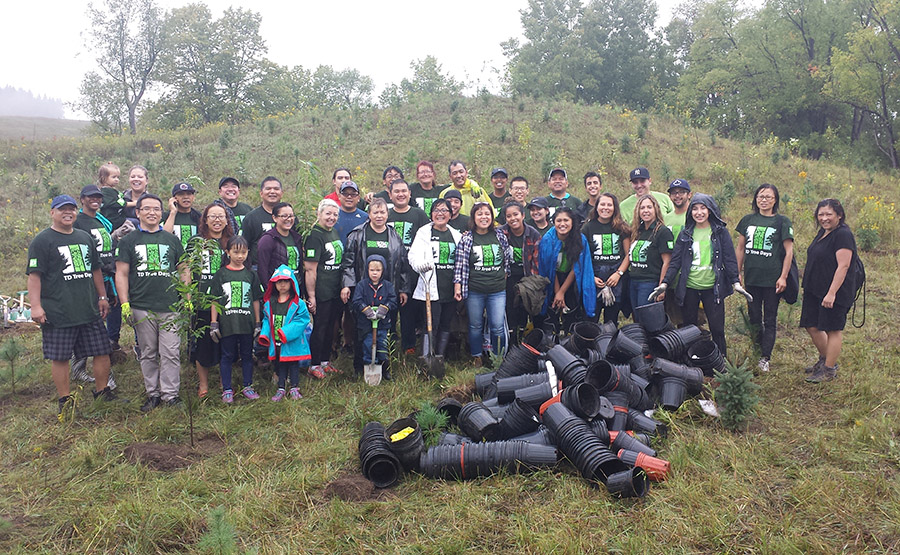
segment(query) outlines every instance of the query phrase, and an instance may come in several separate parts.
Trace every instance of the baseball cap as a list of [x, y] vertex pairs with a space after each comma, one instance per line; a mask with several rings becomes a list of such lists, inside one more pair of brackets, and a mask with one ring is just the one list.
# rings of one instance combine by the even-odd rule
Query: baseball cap
[[63, 206], [71, 204], [72, 206], [77, 207], [77, 202], [72, 196], [68, 195], [61, 195], [54, 197], [51, 203], [51, 209], [57, 209]]
[[691, 191], [691, 187], [687, 181], [679, 178], [672, 181], [669, 185], [667, 190], [670, 191], [674, 188], [681, 188], [686, 190], [689, 192]]
[[548, 181], [556, 172], [561, 172], [564, 178], [567, 179], [567, 171], [562, 168], [557, 167], [551, 170], [548, 176]]
[[457, 199], [462, 200], [462, 196], [459, 190], [451, 188], [445, 192], [443, 198], [448, 200], [452, 198], [456, 198]]
[[236, 178], [232, 177], [228, 177], [226, 176], [221, 179], [219, 183], [219, 189], [220, 189], [225, 185], [228, 183], [232, 183], [239, 188], [240, 188], [240, 183]]
[[490, 176], [492, 178], [497, 174], [501, 173], [508, 178], [509, 174], [508, 172], [505, 168], [501, 167], [497, 167], [497, 168], [492, 169]]
[[190, 184], [185, 182], [182, 182], [175, 185], [172, 190], [172, 194], [173, 196], [179, 193], [185, 193], [183, 192], [192, 193], [196, 193], [196, 190]]
[[102, 196], [102, 193], [100, 189], [97, 185], [91, 184], [83, 187], [80, 193], [80, 197], [98, 196]]
[[646, 167], [638, 167], [631, 171], [629, 175], [629, 180], [632, 181], [636, 179], [650, 179], [650, 174]]
[[531, 209], [532, 207], [545, 208], [549, 209], [549, 203], [545, 197], [535, 197], [531, 201], [527, 203], [526, 208]]
[[345, 189], [349, 188], [359, 192], [359, 188], [357, 184], [351, 180], [348, 180], [342, 184], [340, 190], [341, 192]]

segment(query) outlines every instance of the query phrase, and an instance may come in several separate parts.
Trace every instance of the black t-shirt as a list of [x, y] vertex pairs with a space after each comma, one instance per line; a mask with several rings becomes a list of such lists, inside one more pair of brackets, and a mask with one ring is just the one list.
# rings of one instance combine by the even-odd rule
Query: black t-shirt
[[252, 302], [261, 300], [263, 295], [257, 274], [245, 266], [239, 270], [234, 270], [225, 265], [215, 275], [211, 281], [210, 292], [217, 297], [221, 304], [218, 320], [220, 324], [220, 330], [223, 337], [234, 335], [248, 335], [253, 333], [256, 322]]
[[548, 203], [549, 211], [548, 221], [552, 221], [552, 218], [557, 208], [564, 207], [568, 207], [574, 212], [579, 208], [582, 203], [582, 201], [568, 193], [563, 197], [565, 198], [560, 199], [552, 195], [552, 194], [545, 197]]
[[74, 224], [74, 228], [82, 230], [90, 234], [94, 240], [100, 259], [100, 266], [107, 275], [114, 275], [115, 269], [115, 256], [111, 237], [109, 232], [100, 220], [96, 217], [90, 216], [80, 211]]
[[393, 208], [393, 204], [388, 191], [387, 190], [383, 190], [374, 194], [373, 199], [376, 198], [384, 200], [387, 204], [389, 210]]
[[341, 267], [344, 247], [335, 229], [327, 231], [319, 225], [315, 224], [306, 239], [304, 245], [303, 261], [317, 262], [315, 293], [317, 301], [327, 301], [338, 297], [341, 289]]
[[28, 262], [25, 274], [40, 273], [41, 289], [40, 301], [50, 325], [59, 328], [73, 327], [96, 321], [100, 316], [98, 306], [98, 297], [92, 274], [93, 270], [100, 268], [100, 259], [93, 237], [83, 230], [75, 229], [69, 234], [61, 233], [49, 228], [37, 234], [28, 246]]
[[[804, 292], [820, 299], [825, 297], [830, 287], [838, 266], [836, 256], [836, 252], [841, 249], [848, 249], [855, 253], [856, 249], [855, 240], [849, 227], [845, 224], [840, 226], [824, 237], [824, 230], [820, 229], [815, 239], [807, 249], [807, 259], [803, 277], [803, 284]], [[845, 278], [844, 282], [837, 292], [835, 299], [835, 306], [849, 307], [853, 304], [855, 293], [854, 288], [849, 279]]]
[[453, 298], [454, 291], [453, 278], [456, 253], [456, 243], [450, 230], [439, 231], [432, 226], [431, 241], [435, 271], [437, 278], [437, 286], [439, 299], [444, 300], [449, 300]]
[[[190, 212], [176, 212], [173, 230], [172, 233], [181, 241], [183, 248], [186, 247], [188, 240], [197, 234], [198, 230], [198, 223], [195, 219], [194, 213]], [[169, 216], [169, 211], [163, 214], [161, 225], [164, 225]]]
[[427, 216], [430, 216], [431, 207], [433, 203], [439, 196], [441, 192], [450, 185], [440, 185], [434, 184], [430, 190], [423, 189], [420, 183], [416, 182], [410, 185], [410, 193], [411, 203], [420, 209], [424, 211]]
[[132, 308], [156, 312], [172, 312], [171, 306], [178, 301], [178, 292], [172, 280], [178, 271], [177, 266], [183, 253], [181, 241], [172, 234], [165, 231], [152, 233], [136, 230], [123, 237], [117, 248], [117, 261], [129, 263], [129, 300]]
[[407, 251], [409, 250], [416, 234], [421, 227], [428, 224], [430, 220], [424, 211], [414, 206], [410, 206], [406, 212], [402, 213], [398, 213], [393, 209], [389, 210], [388, 223], [393, 227], [400, 237]]
[[456, 219], [451, 219], [448, 224], [451, 228], [452, 227], [458, 231], [463, 232], [468, 231], [469, 221], [469, 216], [459, 214]]
[[659, 283], [662, 266], [661, 254], [672, 253], [674, 246], [674, 240], [672, 232], [668, 227], [661, 225], [654, 235], [653, 230], [646, 230], [642, 223], [638, 237], [632, 244], [630, 248], [630, 259], [629, 274], [633, 280]]
[[[228, 258], [217, 239], [209, 239], [209, 245], [216, 245], [211, 249], [204, 249], [200, 255], [200, 262], [199, 273], [192, 274], [192, 280], [197, 281], [199, 290], [205, 293], [209, 293], [210, 282], [215, 274], [228, 262]], [[189, 239], [187, 244], [185, 250], [190, 256], [195, 250], [200, 249], [204, 242], [204, 238], [198, 235]]]
[[267, 212], [263, 206], [260, 206], [247, 213], [242, 220], [241, 229], [241, 234], [248, 242], [250, 249], [250, 262], [251, 264], [256, 262], [257, 243], [261, 236], [267, 231], [273, 228], [275, 224], [274, 219], [271, 213]]
[[499, 197], [495, 196], [493, 192], [488, 195], [489, 199], [493, 206], [495, 220], [501, 225], [505, 224], [506, 222], [505, 214], [503, 210], [503, 207], [507, 199], [511, 196], [508, 190], [504, 195]]
[[592, 263], [595, 273], [600, 267], [620, 264], [626, 255], [623, 243], [625, 237], [618, 232], [614, 230], [611, 223], [602, 223], [596, 219], [588, 221], [582, 229], [582, 233], [587, 239], [591, 252]]
[[512, 253], [512, 262], [509, 279], [518, 282], [524, 275], [524, 245], [525, 233], [518, 237], [511, 232], [507, 236]]
[[238, 202], [235, 207], [232, 208], [230, 207], [235, 218], [238, 228], [235, 232], [239, 233], [242, 227], [242, 222], [246, 215], [250, 213], [254, 209], [249, 205], [242, 202]]
[[99, 212], [110, 221], [114, 230], [121, 226], [124, 222], [126, 218], [126, 201], [124, 197], [124, 193], [112, 187], [101, 187], [101, 193], [103, 197], [103, 202]]
[[[366, 225], [364, 229], [365, 234], [364, 236], [366, 243], [366, 257], [370, 256], [374, 254], [382, 256], [388, 265], [384, 270], [383, 280], [394, 282], [391, 276], [391, 259], [390, 255], [388, 234], [387, 229], [380, 233], [375, 232], [370, 225]], [[362, 277], [368, 277], [366, 271]], [[368, 267], [363, 263], [364, 268]]]
[[295, 240], [293, 235], [289, 233], [287, 236], [282, 236], [279, 232], [278, 236], [287, 249], [287, 266], [296, 273], [298, 272], [301, 266], [301, 250], [302, 245], [298, 245]]
[[498, 239], [494, 231], [490, 231], [484, 234], [472, 233], [473, 243], [469, 259], [469, 290], [480, 293], [493, 293], [505, 290], [506, 278], [503, 253]]
[[735, 231], [745, 236], [744, 280], [746, 285], [762, 287], [774, 287], [782, 272], [785, 253], [784, 248], [784, 240], [793, 238], [793, 231], [790, 221], [787, 217], [779, 215], [769, 216], [753, 213], [742, 218]]

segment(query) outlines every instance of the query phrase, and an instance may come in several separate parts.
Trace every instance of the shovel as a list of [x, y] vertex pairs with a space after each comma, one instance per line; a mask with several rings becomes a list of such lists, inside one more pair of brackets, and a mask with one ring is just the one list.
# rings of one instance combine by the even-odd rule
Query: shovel
[[377, 330], [379, 319], [372, 319], [372, 363], [364, 365], [364, 379], [365, 383], [371, 386], [375, 386], [379, 385], [382, 379], [382, 366], [380, 363], [376, 363], [377, 347]]
[[445, 369], [443, 356], [433, 354], [433, 334], [430, 289], [430, 283], [434, 272], [432, 271], [427, 273], [428, 277], [425, 286], [426, 307], [427, 341], [423, 341], [423, 356], [419, 358], [424, 371], [428, 377], [432, 377], [440, 379], [444, 377], [445, 373]]

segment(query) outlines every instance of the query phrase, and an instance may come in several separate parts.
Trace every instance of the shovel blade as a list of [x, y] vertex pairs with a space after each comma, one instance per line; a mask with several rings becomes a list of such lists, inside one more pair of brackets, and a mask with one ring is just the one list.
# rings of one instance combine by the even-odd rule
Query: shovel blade
[[420, 366], [427, 377], [442, 379], [445, 375], [444, 357], [437, 355], [428, 355], [426, 356], [420, 357]]
[[382, 379], [382, 364], [368, 364], [364, 366], [364, 380], [367, 385], [372, 386], [376, 386], [380, 384]]

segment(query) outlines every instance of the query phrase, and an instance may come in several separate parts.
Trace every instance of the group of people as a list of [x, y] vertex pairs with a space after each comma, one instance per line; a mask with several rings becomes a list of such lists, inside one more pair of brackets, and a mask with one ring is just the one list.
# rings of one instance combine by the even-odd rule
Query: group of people
[[[176, 183], [167, 202], [148, 192], [149, 172], [139, 165], [128, 170], [128, 189], [119, 188], [120, 169], [110, 162], [100, 168], [97, 184], [82, 188], [79, 201], [65, 194], [51, 200], [51, 227], [36, 236], [29, 248], [27, 272], [33, 319], [42, 326], [44, 356], [51, 361], [61, 409], [69, 399], [70, 370], [93, 356], [94, 397], [116, 400], [108, 355], [118, 349], [122, 319], [131, 323], [148, 399], [141, 410], [180, 403], [179, 305], [191, 312], [190, 359], [197, 367], [200, 397], [208, 395], [210, 368], [220, 365], [223, 402], [233, 403], [232, 368], [239, 360], [242, 371], [241, 393], [248, 399], [258, 399], [252, 383], [254, 356], [270, 361], [279, 381], [274, 401], [299, 397], [300, 368], [317, 380], [336, 370], [330, 361], [340, 349], [352, 349], [354, 370], [361, 374], [364, 364], [388, 362], [388, 336], [398, 336], [400, 351], [414, 354], [425, 326], [425, 303], [430, 304], [434, 338], [430, 347], [436, 355], [446, 354], [458, 321], [465, 320], [470, 357], [476, 365], [490, 364], [489, 353], [501, 355], [529, 324], [559, 333], [581, 320], [613, 322], [648, 302], [664, 302], [671, 321], [678, 325], [696, 324], [705, 315], [712, 338], [723, 355], [727, 355], [724, 301], [735, 291], [746, 297], [751, 324], [758, 328], [759, 370], [767, 372], [774, 345], [779, 300], [789, 286], [794, 237], [790, 220], [779, 213], [779, 193], [775, 185], [761, 184], [753, 194], [751, 212], [738, 223], [736, 249], [713, 197], [694, 191], [685, 179], [674, 179], [664, 193], [653, 190], [649, 171], [641, 166], [628, 174], [635, 193], [622, 200], [602, 189], [602, 177], [594, 171], [584, 175], [585, 201], [570, 194], [567, 170], [555, 167], [546, 178], [550, 195], [529, 198], [529, 181], [500, 167], [491, 170], [489, 189], [470, 179], [465, 163], [456, 159], [448, 165], [450, 184], [438, 185], [434, 164], [424, 160], [415, 166], [416, 182], [407, 183], [401, 168], [389, 165], [382, 174], [384, 190], [364, 195], [348, 168], [338, 168], [332, 175], [333, 190], [318, 203], [312, 229], [298, 229], [293, 206], [283, 201], [283, 184], [272, 175], [261, 180], [259, 207], [240, 202], [241, 182], [228, 176], [219, 181], [218, 198], [201, 210], [194, 207], [196, 191], [190, 183]], [[826, 198], [814, 211], [819, 232], [808, 248], [800, 326], [807, 329], [820, 356], [806, 379], [817, 382], [835, 378], [846, 316], [854, 296], [848, 272], [856, 247], [839, 201]]]

